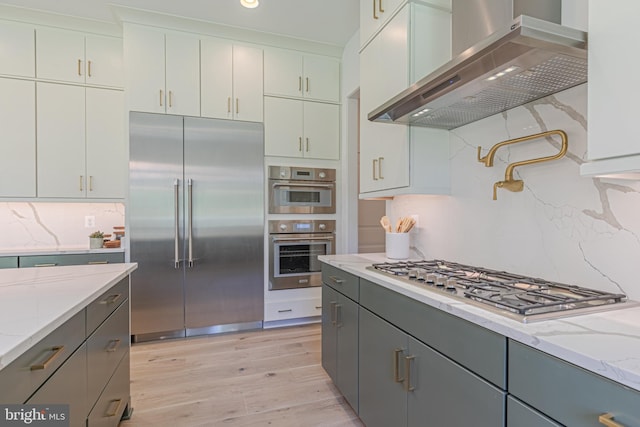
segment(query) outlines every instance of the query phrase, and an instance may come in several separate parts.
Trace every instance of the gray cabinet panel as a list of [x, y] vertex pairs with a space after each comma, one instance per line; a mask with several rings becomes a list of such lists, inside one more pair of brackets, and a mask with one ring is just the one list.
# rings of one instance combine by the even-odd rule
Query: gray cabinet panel
[[360, 304], [367, 308], [431, 347], [464, 366], [502, 389], [506, 389], [506, 338], [498, 334], [390, 290], [361, 278], [360, 285]]
[[495, 427], [504, 425], [505, 401], [506, 393], [415, 339], [410, 337], [408, 354], [412, 357], [409, 367], [410, 375], [404, 372], [410, 379], [410, 386], [414, 389], [408, 393], [408, 425], [417, 427], [426, 425], [441, 426], [458, 426]]
[[124, 262], [124, 252], [117, 252], [115, 253], [99, 253], [77, 254], [55, 255], [43, 255], [21, 256], [19, 258], [19, 267], [37, 267], [52, 266], [75, 265], [93, 264], [116, 263], [120, 263]]
[[335, 289], [355, 301], [359, 301], [359, 277], [339, 269], [333, 266], [322, 263], [322, 282]]
[[625, 426], [640, 426], [640, 392], [631, 389], [525, 345], [509, 340], [509, 393], [557, 421], [568, 426], [593, 427], [603, 427], [598, 418], [601, 414], [610, 413], [614, 415], [615, 421]]
[[337, 335], [334, 323], [335, 309], [335, 305], [338, 304], [338, 292], [329, 287], [325, 284], [322, 285], [322, 333], [321, 337], [322, 359], [322, 366], [335, 384], [337, 381]]
[[87, 405], [87, 360], [86, 345], [82, 345], [76, 352], [69, 357], [66, 361], [26, 403], [33, 404], [69, 404], [69, 427], [84, 427], [86, 423], [86, 416], [88, 412]]
[[126, 410], [130, 414], [130, 361], [129, 352], [127, 352], [114, 373], [95, 405], [92, 409], [86, 421], [87, 427], [117, 427]]
[[17, 268], [18, 266], [18, 257], [0, 257], [0, 269], [5, 268]]
[[369, 427], [407, 426], [407, 394], [403, 387], [404, 382], [399, 380], [405, 377], [404, 365], [400, 362], [403, 356], [407, 356], [408, 344], [407, 335], [387, 322], [365, 309], [361, 307], [359, 311], [359, 415], [362, 421]]
[[562, 427], [561, 425], [553, 421], [537, 411], [508, 395], [507, 402], [507, 427]]
[[117, 308], [125, 301], [128, 299], [129, 293], [129, 277], [127, 276], [99, 297], [86, 308], [86, 335], [88, 336]]

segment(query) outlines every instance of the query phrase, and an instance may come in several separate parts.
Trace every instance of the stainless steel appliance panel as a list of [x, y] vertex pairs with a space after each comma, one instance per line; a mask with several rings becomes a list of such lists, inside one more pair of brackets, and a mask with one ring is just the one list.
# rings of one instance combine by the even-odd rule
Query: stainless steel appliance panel
[[[130, 182], [129, 215], [130, 259], [138, 264], [138, 268], [131, 276], [131, 331], [133, 335], [144, 333], [155, 333], [184, 329], [183, 283], [184, 271], [176, 266], [176, 261], [183, 258], [184, 217], [181, 210], [184, 186], [183, 177], [183, 117], [131, 112], [130, 117]], [[178, 253], [176, 258], [176, 244]]]
[[269, 213], [285, 214], [289, 213], [302, 214], [335, 213], [336, 209], [335, 195], [336, 191], [335, 184], [335, 169], [313, 168], [282, 166], [269, 166]]
[[190, 329], [263, 320], [264, 258], [264, 164], [262, 123], [255, 123], [185, 117], [185, 144], [186, 218], [186, 239], [185, 326]]

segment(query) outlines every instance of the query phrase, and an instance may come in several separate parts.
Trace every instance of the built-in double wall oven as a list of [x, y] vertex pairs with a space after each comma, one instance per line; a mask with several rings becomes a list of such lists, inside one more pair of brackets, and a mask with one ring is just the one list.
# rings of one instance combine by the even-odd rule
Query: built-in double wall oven
[[269, 240], [269, 290], [273, 291], [277, 290], [321, 286], [321, 267], [317, 256], [335, 254], [335, 219], [311, 219], [310, 214], [336, 214], [335, 174], [335, 169], [280, 166], [269, 166], [268, 171], [269, 199], [268, 214], [294, 214], [283, 218], [268, 220]]

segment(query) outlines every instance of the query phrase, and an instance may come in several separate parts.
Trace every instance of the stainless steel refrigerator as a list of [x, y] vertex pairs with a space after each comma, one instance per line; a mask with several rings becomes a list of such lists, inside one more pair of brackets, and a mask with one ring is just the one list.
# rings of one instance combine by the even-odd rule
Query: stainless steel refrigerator
[[130, 260], [139, 264], [131, 279], [131, 332], [135, 341], [205, 334], [262, 327], [264, 296], [264, 174], [263, 124], [256, 123], [130, 112], [130, 189], [127, 213], [129, 220]]

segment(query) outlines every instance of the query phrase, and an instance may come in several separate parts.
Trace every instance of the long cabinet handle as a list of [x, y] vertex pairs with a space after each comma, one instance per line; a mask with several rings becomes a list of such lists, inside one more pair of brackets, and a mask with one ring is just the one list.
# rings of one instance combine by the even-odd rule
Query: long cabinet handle
[[81, 69], [82, 63], [81, 59], [78, 59], [77, 64], [77, 72], [78, 76], [82, 76]]
[[30, 365], [30, 369], [31, 371], [38, 370], [43, 370], [47, 368], [63, 351], [64, 350], [64, 346], [55, 346], [50, 349], [51, 353], [47, 359], [41, 364]]
[[601, 414], [598, 419], [599, 422], [603, 425], [609, 427], [624, 427], [624, 425], [614, 421], [614, 415], [610, 413], [604, 413], [606, 414]]
[[336, 324], [335, 322], [336, 327], [341, 327], [342, 325], [341, 319], [342, 315], [342, 305], [340, 304], [336, 304], [335, 307], [335, 314]]
[[121, 343], [121, 339], [113, 339], [115, 340], [110, 340], [109, 344], [105, 350], [107, 352], [116, 352], [117, 348], [119, 347]]
[[163, 98], [164, 98], [163, 94], [163, 90], [161, 88], [159, 91], [159, 104], [162, 108], [163, 104]]
[[99, 261], [90, 261], [86, 263], [89, 265], [97, 265], [106, 264], [110, 263], [106, 260], [103, 260]]
[[114, 304], [116, 302], [122, 297], [122, 294], [118, 293], [118, 294], [109, 295], [109, 296], [102, 300], [101, 300], [99, 304], [108, 305]]
[[383, 174], [382, 173], [382, 165], [384, 158], [385, 157], [379, 157], [378, 160], [378, 175], [379, 179], [383, 180], [384, 178]]
[[299, 76], [299, 92], [302, 92], [302, 76]]
[[385, 12], [382, 6], [382, 0], [379, 0], [378, 5], [379, 3], [379, 9], [378, 7], [379, 12], [383, 13]]
[[79, 191], [82, 192], [84, 191], [84, 177], [85, 176], [81, 175], [79, 177]]
[[34, 267], [50, 267], [58, 265], [55, 263], [45, 263], [43, 264], [35, 264]]
[[174, 204], [175, 208], [174, 217], [175, 222], [174, 223], [174, 268], [176, 269], [180, 268], [179, 247], [179, 181], [177, 178], [174, 182]]
[[229, 113], [231, 113], [231, 97], [228, 97], [227, 108], [228, 106], [227, 111]]
[[310, 142], [309, 144], [309, 139], [307, 136], [306, 141], [306, 152], [309, 152]]
[[236, 109], [235, 113], [238, 114], [239, 114], [239, 98], [236, 98], [236, 106], [235, 111]]
[[193, 255], [193, 219], [193, 183], [192, 179], [188, 179], [188, 234], [188, 267], [190, 268], [194, 266]]
[[107, 410], [107, 412], [105, 412], [105, 417], [112, 417], [117, 416], [123, 400], [121, 399], [115, 399], [110, 401], [109, 408], [107, 409], [116, 408], [112, 411]]
[[93, 191], [93, 176], [89, 176], [89, 191]]
[[376, 172], [378, 168], [377, 163], [378, 165], [378, 159], [373, 159], [372, 164], [372, 177], [374, 181], [377, 180], [378, 180], [376, 173]]
[[89, 59], [87, 62], [87, 75], [88, 77], [92, 77], [91, 72], [91, 63], [92, 63]]
[[400, 360], [400, 356], [404, 351], [404, 349], [400, 348], [396, 348], [395, 350], [394, 348], [393, 362], [393, 366], [394, 380], [397, 384], [404, 381], [404, 377], [400, 377], [400, 370], [399, 365], [400, 363], [399, 358]]
[[343, 284], [345, 281], [345, 279], [340, 278], [333, 276], [329, 276], [333, 283], [338, 284]]
[[310, 78], [306, 77], [306, 92], [309, 93], [310, 89], [310, 84], [309, 79]]
[[302, 152], [302, 137], [299, 137], [299, 151]]
[[168, 93], [169, 98], [168, 103], [168, 107], [171, 108], [172, 106], [172, 93], [171, 89]]
[[335, 326], [337, 323], [336, 316], [335, 307], [337, 304], [337, 302], [335, 301], [331, 301], [330, 304], [330, 318], [331, 324]]
[[415, 389], [416, 388], [411, 385], [411, 366], [412, 362], [415, 358], [415, 356], [411, 355], [405, 357], [405, 369], [406, 381], [404, 385], [406, 393], [407, 392], [411, 392], [415, 390]]
[[377, 20], [378, 18], [378, 16], [376, 14], [376, 0], [372, 0], [373, 10], [373, 19]]

